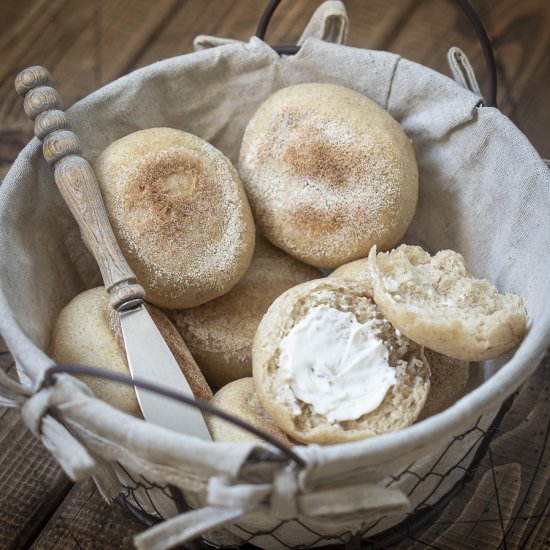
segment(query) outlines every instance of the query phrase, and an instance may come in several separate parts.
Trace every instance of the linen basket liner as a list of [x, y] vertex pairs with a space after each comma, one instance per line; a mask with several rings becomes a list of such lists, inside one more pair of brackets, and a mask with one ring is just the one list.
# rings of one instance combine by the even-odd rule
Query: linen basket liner
[[[125, 475], [132, 472], [156, 483], [180, 487], [191, 506], [203, 508], [165, 521], [135, 538], [139, 548], [165, 548], [211, 530], [210, 538], [220, 544], [242, 542], [243, 531], [266, 532], [290, 517], [299, 520], [300, 530], [289, 521], [277, 534], [293, 544], [326, 544], [333, 535], [336, 543], [378, 517], [376, 532], [401, 521], [415, 499], [410, 497], [411, 478], [395, 476], [413, 463], [420, 469], [431, 468], [442, 450], [455, 443], [453, 463], [468, 446], [457, 435], [487, 428], [503, 400], [517, 389], [538, 364], [548, 343], [550, 332], [549, 287], [550, 173], [526, 138], [498, 109], [479, 106], [482, 98], [439, 73], [391, 53], [353, 48], [317, 39], [343, 40], [348, 22], [340, 2], [327, 2], [309, 25], [298, 55], [280, 58], [269, 45], [254, 37], [247, 43], [199, 36], [195, 45], [201, 51], [158, 62], [114, 81], [75, 104], [67, 112], [71, 128], [81, 137], [85, 157], [92, 162], [109, 143], [135, 130], [166, 125], [194, 133], [216, 146], [236, 164], [243, 130], [257, 107], [274, 91], [301, 82], [332, 82], [352, 88], [373, 99], [401, 123], [413, 143], [419, 167], [420, 192], [417, 212], [403, 242], [421, 245], [432, 252], [449, 247], [460, 252], [475, 275], [490, 279], [502, 291], [521, 294], [529, 313], [529, 333], [505, 364], [490, 362], [476, 366], [481, 379], [492, 376], [444, 412], [404, 430], [357, 442], [327, 446], [309, 445], [294, 448], [307, 464], [302, 470], [292, 463], [250, 461], [260, 448], [250, 443], [212, 443], [175, 433], [129, 416], [96, 399], [85, 384], [67, 375], [59, 375], [54, 385], [42, 386], [43, 372], [54, 363], [46, 354], [50, 331], [61, 308], [81, 290], [100, 284], [97, 267], [83, 246], [75, 223], [54, 184], [52, 171], [42, 157], [40, 142], [34, 138], [21, 153], [0, 188], [0, 331], [13, 355], [22, 384], [0, 377], [0, 405], [20, 406], [25, 423], [42, 441], [74, 481], [93, 475], [104, 497], [111, 499], [121, 491]], [[462, 56], [462, 65], [452, 68], [471, 88], [472, 71]], [[258, 535], [253, 543], [266, 548], [279, 547], [276, 539]], [[171, 499], [158, 500], [163, 515], [175, 514]]]

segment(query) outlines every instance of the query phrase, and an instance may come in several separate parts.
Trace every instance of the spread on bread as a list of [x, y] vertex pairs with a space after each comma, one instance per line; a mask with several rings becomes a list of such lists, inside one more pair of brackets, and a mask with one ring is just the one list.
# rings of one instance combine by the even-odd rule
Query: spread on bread
[[[417, 419], [427, 398], [430, 385], [430, 370], [424, 356], [422, 348], [395, 330], [372, 301], [363, 294], [362, 286], [354, 281], [334, 278], [325, 278], [304, 283], [288, 290], [275, 300], [260, 323], [253, 344], [253, 376], [257, 394], [264, 408], [281, 428], [294, 439], [301, 442], [326, 444], [357, 440], [404, 428]], [[367, 334], [362, 335], [365, 344], [372, 346], [373, 355], [366, 361], [354, 365], [354, 361], [338, 361], [336, 355], [329, 351], [329, 342], [323, 343], [323, 338], [328, 339], [345, 355], [350, 333], [364, 324], [369, 329], [375, 329], [375, 338]], [[320, 336], [311, 341], [312, 335], [307, 331], [300, 330], [300, 323], [306, 319], [305, 326], [315, 327], [315, 313], [332, 312], [330, 320], [345, 325], [346, 320], [352, 330], [342, 331], [343, 342], [338, 342], [338, 335], [329, 324]], [[321, 366], [325, 360], [331, 369], [335, 393], [331, 397]], [[285, 364], [289, 350], [303, 359], [293, 367], [293, 379], [289, 381], [289, 371]], [[337, 392], [350, 391], [349, 399], [339, 404]], [[303, 373], [313, 362], [319, 375]], [[296, 326], [304, 337], [299, 339], [291, 334]], [[340, 370], [351, 366], [354, 370], [348, 375]], [[356, 359], [362, 357], [359, 349], [352, 349]], [[385, 364], [378, 362], [377, 355], [383, 357]], [[290, 336], [291, 346], [286, 340]]]
[[300, 414], [301, 410], [295, 399], [311, 405], [314, 412], [325, 416], [330, 422], [354, 420], [376, 409], [382, 402], [388, 390], [396, 381], [395, 369], [389, 367], [389, 352], [382, 339], [376, 335], [380, 333], [379, 320], [373, 319], [360, 323], [352, 312], [346, 312], [321, 304], [310, 309], [307, 313], [289, 332], [281, 341], [279, 365], [285, 382], [290, 386], [291, 393], [285, 391], [284, 398], [289, 398], [293, 414]]

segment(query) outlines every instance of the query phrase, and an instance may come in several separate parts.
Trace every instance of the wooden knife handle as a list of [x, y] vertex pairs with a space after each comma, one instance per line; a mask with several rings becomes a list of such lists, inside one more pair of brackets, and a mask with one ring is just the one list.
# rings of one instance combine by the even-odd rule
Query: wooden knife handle
[[136, 304], [144, 298], [144, 290], [136, 281], [136, 277], [124, 257], [112, 231], [94, 172], [87, 160], [82, 157], [81, 143], [77, 135], [69, 130], [65, 114], [62, 110], [61, 98], [52, 85], [51, 75], [45, 67], [35, 66], [23, 70], [15, 79], [16, 92], [24, 98], [24, 108], [28, 117], [35, 122], [34, 130], [36, 135], [43, 143], [43, 153], [47, 162], [54, 167], [55, 182], [64, 199], [78, 223], [84, 241], [94, 256], [99, 266], [105, 286], [111, 295], [110, 303], [113, 308], [120, 309]]

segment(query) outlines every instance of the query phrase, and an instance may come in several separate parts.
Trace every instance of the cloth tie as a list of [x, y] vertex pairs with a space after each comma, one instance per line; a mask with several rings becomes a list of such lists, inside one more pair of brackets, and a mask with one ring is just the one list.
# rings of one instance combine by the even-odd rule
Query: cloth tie
[[[298, 465], [291, 463], [279, 468], [275, 473], [271, 483], [250, 483], [234, 481], [220, 477], [212, 477], [209, 482], [206, 507], [178, 515], [163, 522], [134, 537], [134, 543], [138, 550], [162, 550], [187, 542], [207, 532], [241, 520], [252, 514], [260, 514], [281, 520], [288, 520], [299, 517], [303, 520], [311, 519], [319, 521], [341, 523], [359, 521], [384, 515], [405, 513], [409, 510], [410, 504], [406, 496], [398, 489], [384, 487], [370, 483], [323, 488], [307, 491], [304, 486], [303, 471]], [[309, 462], [308, 469], [312, 466]]]
[[57, 375], [51, 384], [44, 384], [43, 379], [38, 382], [34, 390], [27, 387], [8, 377], [4, 371], [0, 370], [0, 405], [13, 408], [19, 408], [24, 422], [34, 435], [40, 439], [44, 445], [57, 461], [68, 476], [74, 481], [86, 479], [93, 473], [96, 467], [96, 462], [86, 449], [55, 416], [55, 408], [70, 407], [71, 401], [77, 400], [82, 393], [89, 396], [94, 396], [86, 385], [73, 377], [66, 375]]

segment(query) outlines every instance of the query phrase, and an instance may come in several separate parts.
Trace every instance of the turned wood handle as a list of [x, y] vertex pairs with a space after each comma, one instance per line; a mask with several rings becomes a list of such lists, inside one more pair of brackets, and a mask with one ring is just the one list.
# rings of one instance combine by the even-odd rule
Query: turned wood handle
[[34, 130], [36, 135], [43, 143], [43, 153], [47, 162], [54, 167], [54, 175], [57, 186], [79, 225], [84, 241], [94, 256], [99, 266], [105, 286], [111, 295], [110, 304], [118, 310], [139, 303], [144, 297], [144, 290], [136, 281], [136, 277], [126, 261], [114, 236], [92, 167], [82, 156], [81, 144], [78, 136], [69, 130], [65, 114], [62, 110], [61, 98], [53, 87], [50, 73], [45, 67], [36, 66], [25, 69], [15, 79], [16, 92], [24, 98], [24, 108], [28, 117], [35, 122]]

